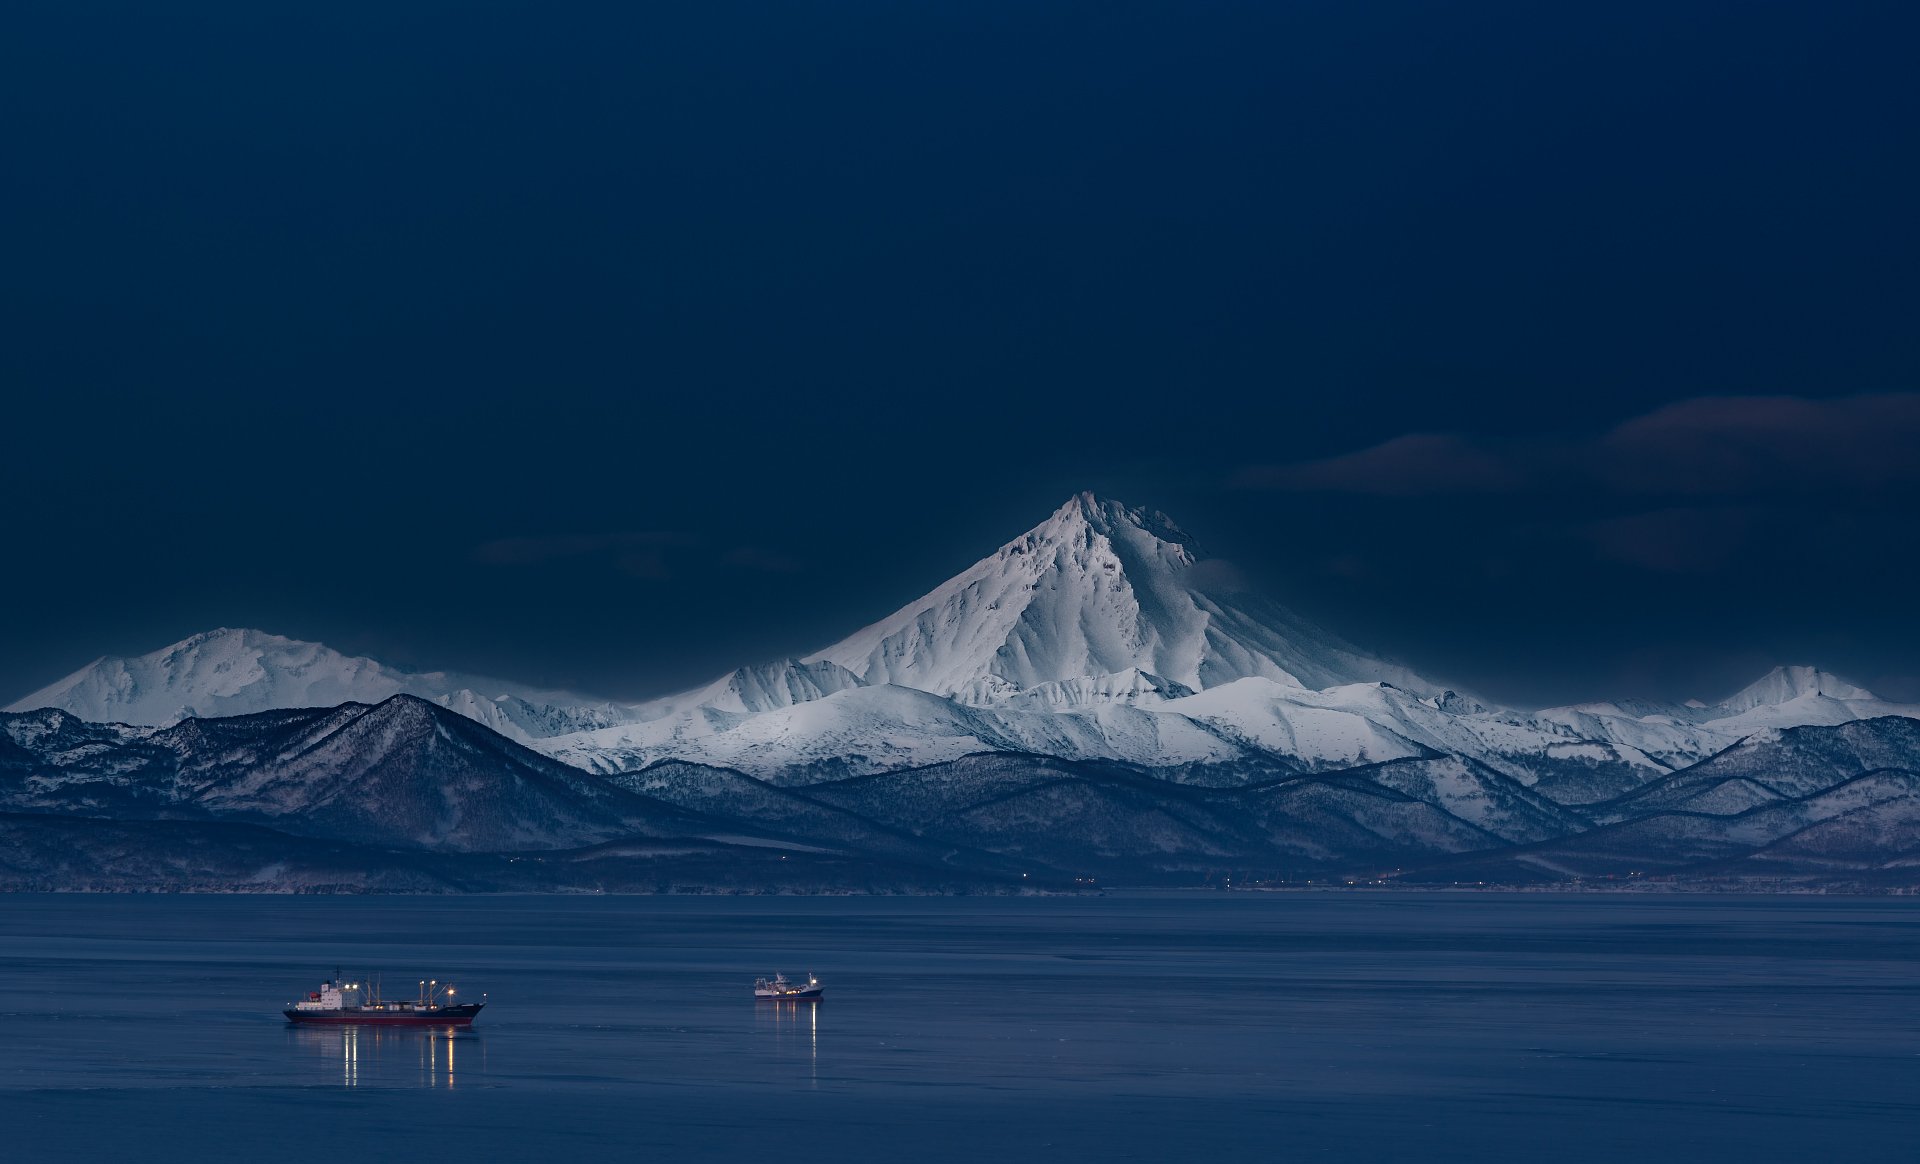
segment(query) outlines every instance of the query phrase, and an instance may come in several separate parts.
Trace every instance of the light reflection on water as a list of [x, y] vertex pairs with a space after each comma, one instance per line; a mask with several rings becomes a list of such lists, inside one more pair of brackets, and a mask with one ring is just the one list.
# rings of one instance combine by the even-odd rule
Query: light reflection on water
[[[462, 1065], [484, 1073], [486, 1044], [479, 1029], [458, 1027], [416, 1028], [352, 1024], [328, 1025], [287, 1023], [285, 1029], [297, 1073], [300, 1064], [325, 1065], [325, 1081], [343, 1087], [454, 1089], [458, 1084]], [[788, 1083], [803, 1067], [810, 1089], [819, 1086], [823, 1002], [759, 1002], [741, 1004], [742, 1018], [750, 1014], [755, 1041]]]
[[[484, 1073], [486, 1044], [479, 1029], [467, 1027], [416, 1028], [352, 1024], [328, 1025], [287, 1023], [285, 1029], [297, 1071], [300, 1063], [325, 1065], [325, 1081], [343, 1087], [454, 1089], [459, 1083], [461, 1066]], [[810, 1088], [818, 1088], [823, 1002], [744, 1002], [742, 1018], [750, 1014], [755, 1040], [788, 1082], [803, 1067]]]
[[458, 1079], [457, 1064], [463, 1059], [469, 1063], [484, 1050], [478, 1032], [453, 1028], [401, 1028], [347, 1024], [327, 1026], [288, 1024], [287, 1032], [291, 1046], [305, 1059], [331, 1064], [330, 1079], [344, 1087], [372, 1086], [389, 1087], [455, 1088]]
[[795, 1058], [804, 1055], [810, 1087], [818, 1088], [820, 1013], [825, 1005], [822, 1001], [781, 1001], [755, 1000], [755, 1025], [760, 1034], [770, 1039], [776, 1058]]

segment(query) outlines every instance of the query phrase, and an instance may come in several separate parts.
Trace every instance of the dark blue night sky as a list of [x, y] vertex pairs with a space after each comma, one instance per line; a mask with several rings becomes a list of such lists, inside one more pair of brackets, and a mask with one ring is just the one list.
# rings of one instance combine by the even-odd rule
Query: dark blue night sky
[[636, 697], [695, 682], [735, 664], [816, 647], [920, 593], [1086, 488], [1164, 510], [1294, 605], [1427, 671], [1518, 702], [1622, 694], [1719, 696], [1773, 662], [1818, 662], [1895, 697], [1920, 698], [1920, 214], [1920, 92], [1911, 63], [1920, 14], [1910, 3], [616, 4], [141, 5], [17, 0], [0, 20], [1, 491], [0, 704], [104, 653], [138, 653], [214, 625], [251, 625], [387, 658]]

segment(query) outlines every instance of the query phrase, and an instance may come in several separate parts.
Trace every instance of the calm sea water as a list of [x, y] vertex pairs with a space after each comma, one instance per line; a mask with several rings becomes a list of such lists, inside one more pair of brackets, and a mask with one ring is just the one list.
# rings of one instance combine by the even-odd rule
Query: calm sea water
[[[0, 1154], [8, 1160], [699, 1160], [872, 1162], [1074, 1160], [1899, 1160], [1920, 1156], [1920, 902], [1869, 899], [1198, 893], [1046, 899], [0, 897]], [[491, 1003], [468, 1034], [289, 1028], [277, 1010], [339, 965], [403, 992], [428, 975]], [[784, 1009], [751, 1000], [751, 978], [776, 969], [817, 972], [830, 988], [821, 1007]]]

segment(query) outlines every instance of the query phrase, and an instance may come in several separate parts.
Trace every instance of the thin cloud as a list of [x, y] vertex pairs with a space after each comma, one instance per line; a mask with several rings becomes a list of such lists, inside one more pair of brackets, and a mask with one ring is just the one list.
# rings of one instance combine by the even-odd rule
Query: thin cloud
[[1291, 465], [1250, 467], [1241, 471], [1236, 482], [1243, 487], [1303, 491], [1351, 492], [1389, 496], [1411, 496], [1434, 493], [1476, 493], [1508, 491], [1522, 487], [1526, 478], [1499, 456], [1450, 434], [1408, 434], [1351, 454]]
[[1437, 433], [1408, 434], [1349, 454], [1308, 462], [1245, 468], [1235, 478], [1241, 487], [1293, 491], [1322, 491], [1402, 497], [1458, 495], [1550, 490], [1644, 496], [1723, 498], [1869, 490], [1920, 483], [1920, 393], [1896, 393], [1825, 399], [1780, 396], [1698, 398], [1667, 405], [1586, 440], [1544, 438], [1500, 441]]
[[1824, 400], [1789, 397], [1728, 397], [1685, 400], [1624, 423], [1607, 434], [1594, 449], [1598, 475], [1620, 491], [1690, 495], [1745, 495], [1759, 493], [1844, 490], [1920, 481], [1920, 394], [1887, 394]]

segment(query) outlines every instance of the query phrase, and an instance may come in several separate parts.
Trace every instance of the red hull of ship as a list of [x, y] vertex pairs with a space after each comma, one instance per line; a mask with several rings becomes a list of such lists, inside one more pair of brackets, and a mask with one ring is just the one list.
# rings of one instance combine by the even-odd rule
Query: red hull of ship
[[291, 1022], [302, 1024], [333, 1025], [370, 1025], [424, 1027], [464, 1026], [472, 1024], [473, 1016], [443, 1017], [439, 1018], [427, 1017], [381, 1016], [327, 1017], [289, 1016]]
[[369, 1025], [432, 1028], [470, 1025], [484, 1004], [445, 1009], [438, 1013], [359, 1013], [282, 1011], [289, 1021], [299, 1024], [334, 1025]]

